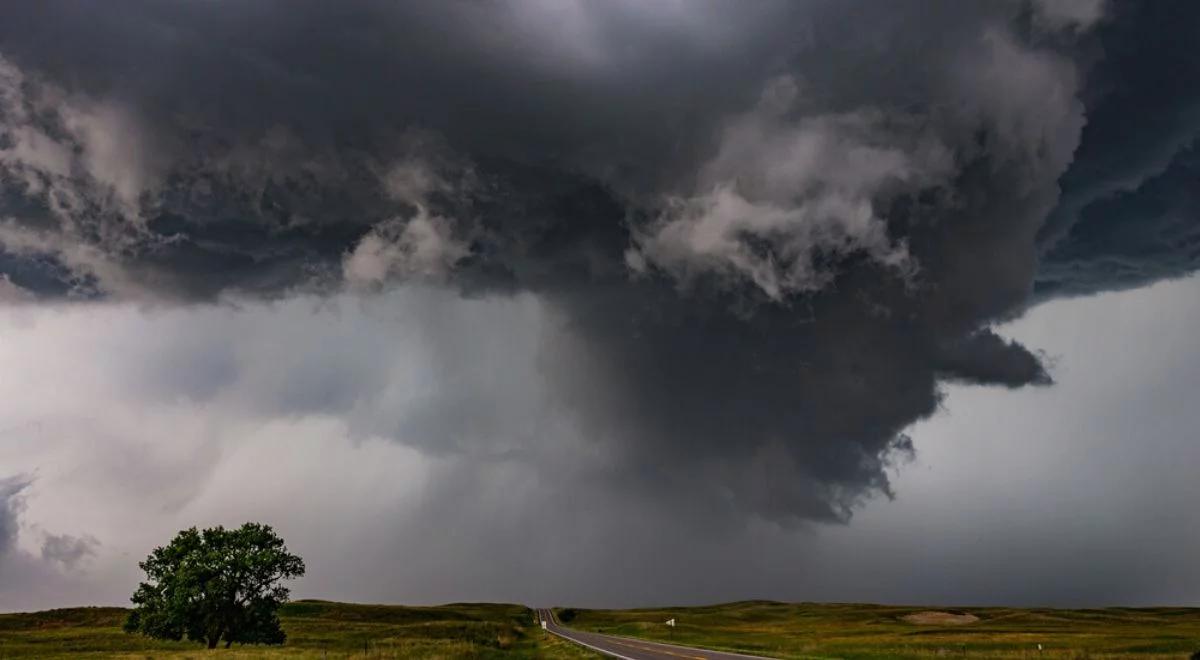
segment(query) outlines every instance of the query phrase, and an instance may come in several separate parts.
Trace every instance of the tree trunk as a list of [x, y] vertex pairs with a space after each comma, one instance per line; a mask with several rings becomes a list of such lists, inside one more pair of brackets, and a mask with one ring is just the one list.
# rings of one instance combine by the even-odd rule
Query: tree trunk
[[207, 647], [210, 649], [215, 649], [225, 632], [225, 625], [220, 625], [207, 637]]
[[233, 640], [232, 639], [227, 637], [225, 645], [225, 648], [228, 649], [230, 648]]

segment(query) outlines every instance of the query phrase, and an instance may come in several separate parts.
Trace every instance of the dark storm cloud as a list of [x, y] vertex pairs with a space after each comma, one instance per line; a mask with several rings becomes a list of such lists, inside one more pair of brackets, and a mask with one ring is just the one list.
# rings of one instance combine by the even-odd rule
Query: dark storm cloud
[[1062, 177], [1063, 200], [1042, 228], [1038, 241], [1044, 254], [1036, 285], [1039, 296], [1074, 295], [1139, 286], [1163, 278], [1184, 276], [1200, 266], [1200, 214], [1197, 202], [1198, 157], [1195, 142], [1200, 133], [1200, 63], [1192, 36], [1200, 23], [1200, 14], [1192, 4], [1179, 2], [1141, 3], [1114, 3], [1111, 18], [1097, 28], [1093, 56], [1099, 58], [1089, 76], [1088, 123], [1071, 169]]
[[955, 344], [944, 347], [939, 364], [941, 372], [950, 378], [960, 378], [968, 382], [987, 382], [1017, 387], [1028, 384], [1049, 384], [1051, 380], [1043, 361], [1016, 342], [1007, 341], [991, 330], [983, 330], [964, 338]]
[[30, 483], [29, 479], [20, 475], [15, 475], [0, 479], [0, 560], [14, 550], [19, 530], [19, 519], [22, 505], [21, 494]]
[[[374, 289], [402, 280], [440, 283], [477, 296], [531, 291], [563, 319], [569, 338], [545, 349], [554, 392], [611, 461], [604, 482], [779, 521], [847, 519], [863, 497], [891, 492], [886, 471], [913, 451], [901, 429], [937, 410], [942, 379], [1015, 387], [1050, 382], [1039, 357], [987, 329], [1028, 305], [1040, 249], [1049, 249], [1044, 273], [1092, 271], [1093, 289], [1115, 285], [1099, 265], [1121, 231], [1097, 230], [1086, 199], [1121, 187], [1072, 168], [1054, 229], [1046, 225], [1075, 152], [1104, 155], [1109, 134], [1084, 122], [1123, 94], [1084, 86], [1131, 77], [1105, 67], [1140, 67], [1135, 47], [1154, 21], [1125, 8], [1102, 20], [1100, 3], [1003, 2], [845, 3], [588, 3], [35, 3], [8, 5], [0, 28], [3, 198], [0, 263], [18, 295], [210, 300], [226, 295], [284, 296], [297, 290]], [[302, 378], [278, 403], [289, 410], [335, 412], [356, 406], [357, 371], [325, 367], [337, 380]], [[447, 446], [466, 427], [456, 409], [481, 397], [468, 391], [409, 423]], [[182, 389], [188, 396], [209, 397], [234, 370], [222, 366]], [[1178, 255], [1177, 213], [1157, 224], [1159, 253]], [[1194, 11], [1163, 2], [1179, 15], [1161, 29], [1185, 32]], [[1153, 278], [1159, 254], [1147, 248], [1136, 268]], [[1139, 220], [1114, 211], [1113, 228]]]

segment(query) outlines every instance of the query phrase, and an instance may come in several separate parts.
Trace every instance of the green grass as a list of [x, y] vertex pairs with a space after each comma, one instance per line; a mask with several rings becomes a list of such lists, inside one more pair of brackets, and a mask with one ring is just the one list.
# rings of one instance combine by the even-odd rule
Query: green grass
[[[1200, 649], [1200, 608], [1120, 608], [1081, 610], [998, 608], [961, 608], [903, 607], [853, 604], [792, 604], [752, 601], [706, 607], [621, 610], [576, 610], [576, 616], [568, 625], [580, 629], [694, 646], [784, 658], [916, 658], [945, 657], [1008, 658], [1187, 658]], [[979, 618], [978, 622], [952, 625], [920, 625], [904, 621], [903, 616], [936, 610], [971, 614]], [[662, 623], [676, 617], [678, 625], [673, 631]]]
[[0, 614], [0, 658], [207, 658], [217, 656], [224, 658], [271, 657], [305, 659], [379, 658], [527, 658], [570, 659], [599, 657], [547, 635], [536, 625], [533, 612], [523, 606], [498, 604], [456, 604], [434, 607], [412, 607], [346, 604], [321, 601], [298, 601], [284, 606], [279, 614], [288, 639], [281, 647], [238, 647], [210, 651], [195, 643], [158, 641], [125, 633], [120, 629], [128, 610], [120, 608], [74, 608], [22, 614]]
[[[996, 608], [954, 608], [946, 611], [976, 615], [978, 622], [954, 625], [916, 625], [901, 617], [938, 608], [855, 605], [790, 604], [756, 601], [706, 607], [626, 610], [579, 610], [569, 625], [586, 630], [785, 658], [919, 658], [942, 657], [1009, 658], [1187, 658], [1200, 648], [1200, 609], [1172, 608], [1071, 610]], [[289, 640], [283, 647], [237, 647], [212, 651], [188, 642], [162, 642], [123, 633], [119, 627], [128, 611], [120, 608], [79, 608], [23, 614], [0, 614], [0, 658], [229, 658], [272, 657], [306, 659], [381, 658], [505, 658], [594, 659], [600, 656], [544, 633], [537, 626], [532, 612], [523, 606], [498, 604], [453, 604], [436, 607], [410, 607], [299, 601], [284, 606], [280, 617]], [[679, 624], [672, 632], [662, 622], [675, 616]]]

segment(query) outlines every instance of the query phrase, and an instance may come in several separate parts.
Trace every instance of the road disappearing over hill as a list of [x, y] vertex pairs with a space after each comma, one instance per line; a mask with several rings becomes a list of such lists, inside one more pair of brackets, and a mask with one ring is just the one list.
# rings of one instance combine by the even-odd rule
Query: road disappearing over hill
[[539, 622], [543, 622], [547, 631], [565, 639], [605, 655], [626, 660], [678, 660], [682, 659], [703, 660], [732, 660], [763, 657], [708, 650], [603, 634], [573, 630], [560, 625], [550, 609], [537, 609]]

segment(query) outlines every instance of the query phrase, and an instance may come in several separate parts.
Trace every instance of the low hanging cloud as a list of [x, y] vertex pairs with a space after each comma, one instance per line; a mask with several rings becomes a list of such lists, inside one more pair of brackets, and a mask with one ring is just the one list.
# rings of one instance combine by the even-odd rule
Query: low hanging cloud
[[408, 219], [381, 223], [372, 228], [347, 255], [343, 262], [344, 280], [351, 286], [380, 285], [389, 280], [400, 279], [443, 278], [460, 261], [469, 254], [469, 248], [452, 236], [452, 222], [446, 218], [431, 215], [423, 208], [419, 208], [417, 214]]
[[463, 231], [454, 219], [434, 214], [428, 209], [434, 197], [451, 198], [465, 196], [474, 184], [469, 166], [455, 162], [442, 145], [430, 136], [415, 133], [410, 136], [410, 155], [391, 164], [379, 177], [383, 192], [389, 199], [410, 205], [413, 210], [408, 216], [400, 215], [375, 224], [344, 257], [342, 265], [343, 280], [350, 288], [377, 287], [389, 282], [410, 281], [444, 281], [449, 272], [471, 252], [465, 237], [454, 235]]
[[953, 154], [933, 136], [919, 136], [920, 125], [904, 126], [906, 119], [867, 110], [839, 115], [804, 116], [799, 100], [803, 92], [795, 78], [785, 77], [768, 82], [756, 108], [724, 129], [716, 155], [701, 169], [698, 195], [673, 201], [660, 219], [634, 241], [638, 244], [625, 255], [632, 269], [643, 274], [651, 263], [686, 282], [698, 274], [712, 273], [750, 281], [773, 301], [822, 290], [836, 278], [838, 272], [828, 266], [850, 255], [860, 255], [905, 277], [917, 269], [903, 240], [889, 237], [886, 220], [875, 211], [893, 198], [941, 186], [954, 169]]
[[[35, 479], [25, 473], [0, 477], [0, 608], [8, 609], [18, 604], [34, 602], [62, 587], [67, 578], [65, 573], [82, 566], [100, 544], [98, 540], [86, 534], [80, 537], [64, 534], [39, 533], [23, 523], [27, 499]], [[25, 550], [20, 542], [25, 535], [42, 537], [42, 548], [39, 556]]]
[[19, 517], [21, 510], [22, 502], [20, 498], [22, 491], [29, 486], [29, 480], [17, 474], [16, 476], [8, 476], [0, 480], [0, 556], [6, 555], [14, 550], [19, 531]]
[[[6, 298], [129, 300], [189, 304], [374, 290], [418, 282], [471, 298], [531, 297], [562, 331], [547, 336], [538, 359], [553, 405], [603, 457], [602, 483], [650, 498], [685, 498], [708, 510], [783, 524], [848, 520], [865, 498], [893, 493], [888, 475], [920, 447], [903, 430], [939, 409], [944, 381], [1015, 387], [1051, 383], [1042, 357], [990, 330], [1044, 295], [1093, 291], [1193, 270], [1197, 258], [1185, 239], [1196, 215], [1183, 212], [1162, 223], [1162, 258], [1148, 257], [1136, 277], [1114, 277], [1106, 259], [1137, 209], [1107, 224], [1088, 217], [1115, 195], [1150, 194], [1150, 180], [1174, 174], [1174, 155], [1113, 182], [1086, 168], [1113, 138], [1105, 104], [1126, 101], [1102, 84], [1109, 70], [1134, 71], [1168, 45], [1139, 46], [1164, 12], [1175, 11], [1174, 36], [1194, 25], [1197, 12], [1184, 4], [996, 1], [882, 5], [868, 15], [839, 2], [673, 5], [555, 3], [572, 39], [527, 11], [475, 3], [160, 3], [111, 10], [49, 2], [11, 7], [0, 31], [0, 219], [0, 264]], [[504, 406], [460, 383], [449, 383], [408, 421], [378, 432], [436, 453], [461, 450], [465, 407]], [[286, 398], [298, 413], [356, 410], [378, 393], [353, 390], [340, 398], [301, 390]], [[1157, 144], [1165, 154], [1182, 154], [1190, 121], [1180, 118]], [[491, 441], [518, 452], [528, 439], [496, 437]]]
[[1032, 4], [1035, 15], [1035, 22], [1044, 27], [1053, 30], [1058, 29], [1087, 30], [1104, 17], [1106, 8], [1106, 0], [1034, 0]]
[[41, 556], [43, 560], [56, 563], [66, 569], [76, 568], [82, 561], [95, 554], [99, 541], [90, 535], [79, 537], [66, 534], [47, 534], [41, 548]]

